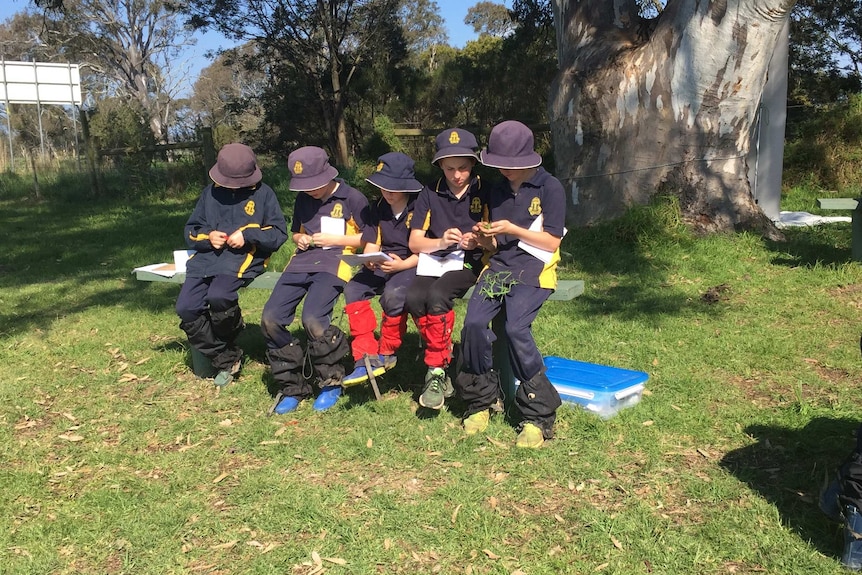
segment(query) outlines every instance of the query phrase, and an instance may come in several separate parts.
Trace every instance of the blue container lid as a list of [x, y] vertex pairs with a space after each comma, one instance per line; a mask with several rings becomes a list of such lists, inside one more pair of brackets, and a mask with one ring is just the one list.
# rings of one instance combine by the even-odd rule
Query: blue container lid
[[649, 378], [648, 374], [644, 372], [625, 369], [552, 356], [544, 356], [544, 363], [547, 369], [546, 374], [551, 383], [557, 386], [573, 387], [596, 393], [615, 393], [638, 385], [642, 386]]

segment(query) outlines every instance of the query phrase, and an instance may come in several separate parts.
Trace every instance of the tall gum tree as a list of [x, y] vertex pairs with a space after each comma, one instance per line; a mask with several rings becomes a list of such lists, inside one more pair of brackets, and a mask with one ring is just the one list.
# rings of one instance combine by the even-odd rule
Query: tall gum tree
[[[190, 17], [190, 24], [196, 28], [212, 28], [235, 40], [254, 42], [265, 60], [267, 74], [301, 75], [314, 93], [307, 95], [318, 103], [326, 132], [320, 136], [327, 138], [337, 164], [348, 167], [352, 163], [345, 112], [350, 100], [352, 85], [359, 69], [387, 47], [385, 41], [390, 23], [396, 18], [397, 0], [185, 0], [184, 9]], [[273, 86], [280, 90], [276, 78], [271, 78]]]
[[556, 160], [556, 174], [571, 193], [567, 217], [570, 225], [583, 225], [618, 216], [629, 206], [645, 204], [658, 194], [677, 194], [685, 221], [702, 232], [753, 230], [776, 239], [781, 234], [756, 205], [750, 193], [746, 160], [752, 130], [774, 46], [796, 0], [669, 0], [663, 12], [651, 21], [639, 17], [636, 0], [557, 0], [554, 6], [560, 71], [552, 87], [549, 108]]
[[190, 32], [183, 28], [180, 15], [175, 11], [174, 5], [166, 0], [32, 0], [42, 11], [43, 40], [67, 58], [83, 64], [89, 73], [102, 77], [106, 84], [97, 97], [124, 96], [136, 100], [147, 114], [150, 128], [157, 141], [166, 141], [169, 121], [175, 111], [174, 104], [182, 87], [182, 77], [188, 65], [180, 62], [178, 57], [183, 47], [195, 44]]

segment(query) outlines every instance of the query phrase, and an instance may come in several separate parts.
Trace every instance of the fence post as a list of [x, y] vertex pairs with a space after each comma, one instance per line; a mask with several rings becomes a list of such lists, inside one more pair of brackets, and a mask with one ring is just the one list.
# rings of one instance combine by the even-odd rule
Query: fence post
[[216, 161], [216, 155], [214, 145], [212, 127], [202, 127], [201, 132], [202, 158], [203, 163], [204, 185], [209, 181], [209, 171]]

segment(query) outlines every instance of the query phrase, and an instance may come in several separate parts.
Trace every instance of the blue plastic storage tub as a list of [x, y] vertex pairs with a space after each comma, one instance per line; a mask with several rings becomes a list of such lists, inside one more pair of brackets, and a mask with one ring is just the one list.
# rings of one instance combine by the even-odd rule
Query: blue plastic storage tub
[[563, 401], [577, 405], [604, 418], [610, 418], [620, 410], [637, 404], [642, 399], [645, 383], [649, 377], [647, 373], [551, 356], [545, 356], [544, 360], [547, 377], [558, 391]]

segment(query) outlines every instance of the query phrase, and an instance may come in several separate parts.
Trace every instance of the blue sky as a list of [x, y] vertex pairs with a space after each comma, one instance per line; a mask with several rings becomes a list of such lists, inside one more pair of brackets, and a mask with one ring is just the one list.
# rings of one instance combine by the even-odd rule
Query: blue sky
[[[464, 24], [463, 22], [469, 8], [481, 0], [436, 0], [446, 24], [450, 44], [456, 47], [463, 47], [467, 41], [474, 39], [475, 35], [471, 27]], [[219, 35], [214, 33], [207, 34], [198, 36], [198, 42], [196, 46], [188, 48], [183, 59], [189, 62], [190, 70], [188, 76], [191, 85], [197, 77], [201, 69], [210, 63], [204, 56], [205, 52], [221, 47], [227, 47], [232, 45]], [[31, 4], [29, 0], [0, 0], [0, 21], [5, 21], [17, 12], [22, 11]], [[511, 0], [505, 0], [505, 5], [511, 5]]]

